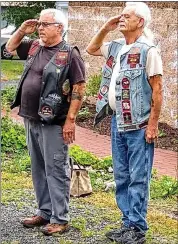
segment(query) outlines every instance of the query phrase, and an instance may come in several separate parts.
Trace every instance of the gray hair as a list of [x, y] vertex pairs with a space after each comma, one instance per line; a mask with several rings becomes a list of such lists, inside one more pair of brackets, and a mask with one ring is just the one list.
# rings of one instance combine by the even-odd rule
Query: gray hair
[[152, 32], [148, 27], [151, 21], [151, 12], [148, 6], [143, 2], [126, 2], [126, 7], [129, 7], [134, 9], [135, 15], [144, 19], [144, 26], [143, 33], [148, 39], [153, 40], [154, 37]]
[[61, 10], [57, 9], [52, 9], [52, 8], [50, 9], [45, 9], [41, 11], [40, 16], [47, 14], [49, 14], [53, 15], [54, 19], [55, 22], [59, 23], [63, 26], [63, 30], [62, 33], [64, 33], [67, 29], [67, 22], [66, 18], [64, 14]]

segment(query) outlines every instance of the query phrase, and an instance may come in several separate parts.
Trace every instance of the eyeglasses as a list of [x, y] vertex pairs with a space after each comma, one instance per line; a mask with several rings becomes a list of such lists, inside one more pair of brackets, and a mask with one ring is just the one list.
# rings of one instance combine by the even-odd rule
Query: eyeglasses
[[51, 25], [59, 24], [58, 25], [61, 23], [54, 22], [50, 23], [51, 22], [37, 22], [36, 26], [37, 26], [38, 29], [42, 24], [43, 29], [44, 28], [46, 28], [50, 26]]

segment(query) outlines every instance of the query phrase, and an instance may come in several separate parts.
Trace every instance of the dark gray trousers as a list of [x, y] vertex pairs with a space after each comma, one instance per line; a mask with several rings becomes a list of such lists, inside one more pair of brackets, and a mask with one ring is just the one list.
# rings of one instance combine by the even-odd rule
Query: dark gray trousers
[[36, 196], [38, 207], [37, 215], [38, 215], [46, 219], [50, 219], [50, 223], [56, 223], [63, 224], [68, 223], [69, 219], [68, 213], [69, 211], [70, 182], [70, 171], [69, 167], [68, 146], [64, 142], [62, 132], [62, 127], [57, 125], [51, 125], [43, 124], [39, 122], [35, 122], [28, 119], [24, 119], [24, 121], [26, 132], [27, 144], [31, 160], [32, 176], [33, 184]]

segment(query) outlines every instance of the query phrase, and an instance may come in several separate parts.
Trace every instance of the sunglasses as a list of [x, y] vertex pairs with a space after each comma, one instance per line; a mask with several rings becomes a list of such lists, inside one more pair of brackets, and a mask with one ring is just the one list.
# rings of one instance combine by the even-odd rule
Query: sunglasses
[[61, 23], [53, 22], [40, 22], [38, 21], [36, 25], [38, 29], [42, 24], [43, 29], [44, 28], [46, 28], [52, 25], [54, 25], [58, 24], [58, 25]]

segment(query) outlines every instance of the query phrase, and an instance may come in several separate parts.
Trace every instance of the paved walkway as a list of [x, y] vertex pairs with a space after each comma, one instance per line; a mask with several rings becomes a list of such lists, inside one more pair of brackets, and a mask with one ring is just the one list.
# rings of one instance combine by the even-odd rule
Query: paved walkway
[[[111, 155], [111, 141], [109, 136], [100, 135], [94, 131], [77, 126], [76, 129], [76, 139], [74, 144], [78, 145], [83, 149], [88, 151], [94, 154], [99, 157], [103, 157]], [[154, 168], [156, 168], [158, 172], [159, 175], [166, 175], [174, 177], [178, 176], [177, 175], [177, 162], [178, 156], [176, 152], [156, 148], [155, 151], [154, 164]], [[14, 121], [18, 122], [23, 123], [22, 118], [17, 115], [17, 109], [13, 109], [11, 113], [11, 116]], [[2, 117], [4, 115], [3, 111], [2, 113]]]

